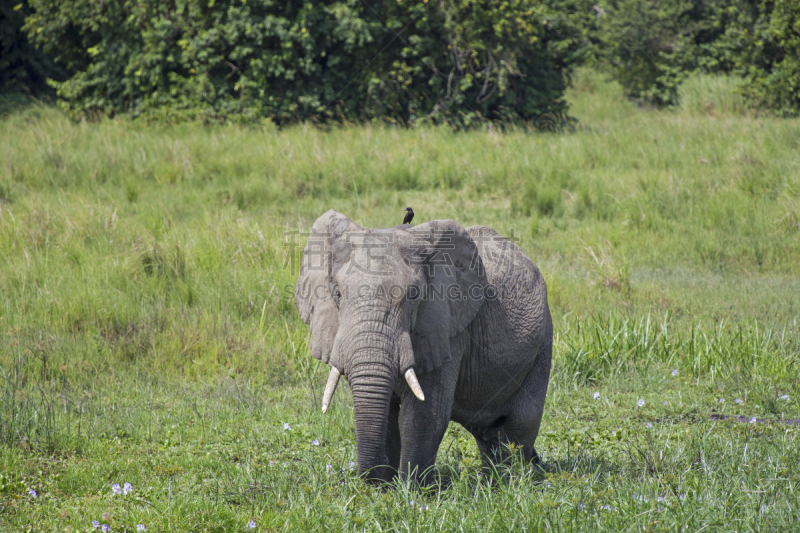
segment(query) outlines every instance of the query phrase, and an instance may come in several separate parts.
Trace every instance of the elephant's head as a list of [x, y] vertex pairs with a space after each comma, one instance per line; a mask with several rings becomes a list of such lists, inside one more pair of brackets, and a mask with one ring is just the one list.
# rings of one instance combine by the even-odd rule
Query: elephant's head
[[450, 360], [450, 339], [466, 327], [482, 305], [486, 278], [476, 245], [462, 226], [450, 220], [428, 222], [415, 227], [406, 226], [385, 230], [363, 229], [333, 209], [320, 216], [313, 226], [304, 253], [296, 290], [296, 304], [302, 318], [311, 328], [310, 350], [312, 356], [332, 367], [323, 398], [323, 412], [327, 409], [341, 373], [346, 376], [353, 392], [359, 471], [374, 479], [388, 479], [392, 473], [386, 471], [385, 445], [390, 399], [395, 391], [406, 401], [424, 401], [424, 393], [416, 377], [436, 368]]

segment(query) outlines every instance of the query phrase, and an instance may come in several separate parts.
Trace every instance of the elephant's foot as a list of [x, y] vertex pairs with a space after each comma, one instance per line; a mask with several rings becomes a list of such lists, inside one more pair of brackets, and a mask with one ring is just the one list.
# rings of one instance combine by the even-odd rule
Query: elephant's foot
[[538, 454], [533, 446], [527, 446], [524, 448], [525, 460], [530, 463], [534, 466], [541, 466], [541, 460]]
[[483, 466], [487, 473], [493, 472], [496, 467], [507, 460], [507, 453], [503, 448], [500, 443], [499, 427], [480, 428], [470, 427], [468, 430], [474, 437], [480, 453]]
[[[481, 455], [483, 465], [489, 474], [496, 473], [498, 467], [509, 466], [514, 460], [515, 456], [534, 466], [539, 466], [541, 462], [540, 458], [533, 445], [534, 444], [525, 445], [511, 438], [507, 433], [505, 423], [495, 423], [488, 427], [482, 428], [473, 427], [467, 428], [475, 439]], [[505, 416], [498, 420], [506, 421]]]
[[392, 481], [397, 474], [396, 470], [385, 466], [378, 466], [361, 473], [361, 477], [367, 482], [376, 486], [386, 485]]

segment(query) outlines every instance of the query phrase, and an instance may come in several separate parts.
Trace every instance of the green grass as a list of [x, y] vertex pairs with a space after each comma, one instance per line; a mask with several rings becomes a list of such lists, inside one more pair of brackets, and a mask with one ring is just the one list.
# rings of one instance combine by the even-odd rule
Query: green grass
[[[800, 122], [747, 115], [734, 108], [707, 113], [693, 104], [667, 113], [637, 108], [599, 74], [581, 71], [569, 96], [578, 126], [564, 133], [411, 131], [387, 128], [288, 129], [151, 125], [125, 121], [72, 124], [50, 106], [0, 106], [0, 531], [91, 531], [93, 519], [113, 525], [114, 531], [134, 531], [140, 522], [151, 531], [241, 531], [252, 518], [260, 531], [564, 530], [653, 531], [798, 530], [798, 426], [781, 421], [800, 418]], [[554, 370], [538, 448], [544, 462], [541, 471], [518, 463], [492, 475], [480, 467], [476, 447], [464, 429], [451, 425], [437, 460], [440, 484], [421, 490], [400, 486], [389, 492], [365, 485], [347, 467], [355, 455], [352, 403], [345, 386], [324, 418], [318, 409], [327, 369], [307, 355], [307, 332], [292, 302], [298, 248], [289, 244], [292, 231], [309, 228], [318, 215], [331, 207], [372, 228], [396, 225], [410, 204], [418, 222], [449, 217], [464, 225], [485, 224], [514, 237], [544, 272], [556, 327]], [[731, 81], [715, 85], [693, 82], [697, 100], [725, 97]], [[112, 495], [112, 483], [132, 483], [129, 496]], [[758, 418], [754, 424], [710, 416]]]
[[734, 76], [702, 74], [697, 73], [689, 77], [678, 89], [679, 106], [684, 113], [701, 115], [718, 116], [745, 116], [748, 111], [745, 100], [740, 91], [745, 80]]

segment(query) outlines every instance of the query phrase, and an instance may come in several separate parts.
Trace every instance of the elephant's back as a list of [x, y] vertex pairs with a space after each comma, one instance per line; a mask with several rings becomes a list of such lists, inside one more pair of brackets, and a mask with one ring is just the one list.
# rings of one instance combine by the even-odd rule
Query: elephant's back
[[508, 298], [520, 298], [527, 299], [533, 296], [533, 301], [524, 303], [531, 304], [539, 304], [546, 301], [546, 288], [544, 280], [538, 268], [522, 249], [513, 242], [487, 226], [471, 226], [465, 229], [476, 244], [484, 266], [489, 284], [504, 293], [499, 295]]
[[466, 229], [476, 244], [485, 269], [490, 288], [486, 295], [485, 301], [469, 328], [470, 344], [469, 355], [462, 360], [456, 403], [460, 409], [493, 409], [485, 403], [492, 403], [494, 408], [500, 408], [516, 391], [532, 368], [538, 354], [549, 351], [542, 349], [545, 344], [552, 344], [552, 324], [548, 307], [545, 282], [539, 270], [520, 247], [487, 226], [472, 226]]

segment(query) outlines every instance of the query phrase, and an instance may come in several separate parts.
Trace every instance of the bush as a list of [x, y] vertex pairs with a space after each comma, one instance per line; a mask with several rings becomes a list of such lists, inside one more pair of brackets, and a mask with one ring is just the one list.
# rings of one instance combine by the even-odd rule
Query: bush
[[800, 3], [783, 0], [772, 2], [760, 0], [723, 0], [712, 2], [701, 0], [613, 0], [601, 13], [598, 39], [600, 43], [598, 55], [608, 59], [615, 77], [631, 97], [658, 106], [677, 104], [680, 84], [693, 73], [712, 74], [731, 74], [745, 79], [741, 92], [749, 105], [773, 110], [784, 116], [797, 114], [800, 110]]
[[678, 87], [692, 72], [717, 73], [733, 72], [741, 66], [743, 48], [748, 41], [744, 37], [758, 17], [758, 10], [752, 0], [724, 0], [717, 2], [706, 2], [700, 0], [615, 0], [610, 3], [601, 19], [601, 37], [602, 45], [616, 78], [631, 97], [659, 106], [677, 104]]
[[773, 2], [759, 2], [761, 16], [752, 31], [752, 40], [748, 49], [749, 54], [741, 71], [749, 81], [744, 91], [746, 96], [757, 106], [773, 110], [782, 116], [797, 116], [800, 112], [800, 4], [793, 1], [780, 0]]
[[376, 120], [404, 125], [427, 121], [465, 127], [488, 120], [547, 124], [562, 117], [567, 105], [562, 98], [569, 67], [584, 57], [594, 19], [590, 1], [574, 0], [565, 3], [539, 0], [513, 0], [496, 6], [469, 0], [445, 0], [441, 2], [390, 0], [369, 4], [357, 0], [329, 1], [315, 3], [229, 0], [163, 3], [156, 0], [105, 2], [85, 0], [30, 0], [35, 9], [25, 26], [31, 40], [76, 73], [71, 79], [56, 85], [64, 107], [74, 118], [96, 115], [185, 119], [258, 121], [268, 117], [276, 123]]

